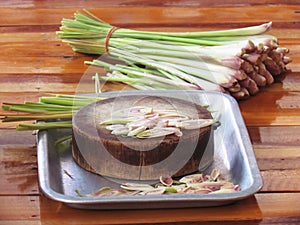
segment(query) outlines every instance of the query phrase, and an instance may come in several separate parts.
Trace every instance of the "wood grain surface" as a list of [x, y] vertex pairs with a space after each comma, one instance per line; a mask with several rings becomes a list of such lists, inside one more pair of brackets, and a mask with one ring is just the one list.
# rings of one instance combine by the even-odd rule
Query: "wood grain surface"
[[[300, 224], [300, 4], [299, 0], [282, 1], [278, 0], [212, 1], [185, 0], [181, 1], [138, 0], [66, 1], [0, 0], [0, 43], [1, 47], [0, 62], [0, 103], [11, 102], [38, 101], [38, 98], [46, 93], [74, 93], [82, 77], [90, 68], [82, 63], [95, 57], [73, 52], [71, 48], [59, 40], [55, 33], [58, 29], [62, 18], [71, 18], [76, 11], [85, 8], [90, 10], [102, 19], [116, 26], [145, 30], [189, 31], [233, 28], [273, 21], [273, 28], [269, 33], [277, 37], [281, 45], [290, 49], [290, 57], [294, 60], [288, 66], [289, 70], [282, 79], [268, 87], [262, 88], [258, 94], [247, 100], [238, 103], [251, 140], [264, 183], [263, 188], [254, 196], [231, 205], [209, 208], [150, 210], [119, 210], [100, 211], [72, 209], [68, 206], [52, 200], [43, 195], [39, 188], [37, 169], [36, 135], [29, 131], [16, 131], [14, 128], [17, 123], [0, 123], [0, 225], [81, 224], [247, 224]], [[121, 90], [123, 86], [109, 85], [104, 90]]]

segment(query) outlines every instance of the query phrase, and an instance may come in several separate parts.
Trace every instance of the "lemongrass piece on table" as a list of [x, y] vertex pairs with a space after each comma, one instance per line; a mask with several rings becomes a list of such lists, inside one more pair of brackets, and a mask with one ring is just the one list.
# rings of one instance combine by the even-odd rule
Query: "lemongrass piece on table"
[[17, 125], [16, 129], [19, 130], [37, 130], [57, 128], [71, 128], [72, 126], [72, 122], [70, 121], [59, 121], [55, 122], [47, 122], [43, 123], [25, 124], [21, 124]]

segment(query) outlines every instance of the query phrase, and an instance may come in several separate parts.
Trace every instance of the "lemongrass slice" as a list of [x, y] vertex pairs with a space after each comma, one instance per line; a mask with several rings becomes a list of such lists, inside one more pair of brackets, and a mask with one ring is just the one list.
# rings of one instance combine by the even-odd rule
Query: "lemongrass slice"
[[211, 125], [217, 122], [215, 119], [196, 119], [194, 120], [185, 120], [177, 123], [176, 127], [178, 127], [184, 129], [190, 130], [191, 129], [197, 129], [206, 127]]

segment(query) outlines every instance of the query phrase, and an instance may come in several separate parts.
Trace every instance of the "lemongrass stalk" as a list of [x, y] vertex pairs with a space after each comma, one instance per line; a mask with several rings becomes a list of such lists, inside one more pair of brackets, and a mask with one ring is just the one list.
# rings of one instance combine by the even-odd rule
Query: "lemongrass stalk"
[[[46, 103], [36, 102], [24, 102], [25, 107], [26, 106], [30, 106], [32, 108], [37, 108], [42, 110], [42, 109], [46, 111], [61, 111], [70, 110], [74, 109], [74, 106], [70, 106], [50, 104]], [[79, 108], [79, 106], [76, 107]]]
[[[151, 67], [153, 67], [165, 70], [168, 72], [175, 74], [181, 78], [195, 85], [199, 86], [199, 82], [191, 76], [188, 75], [184, 73], [174, 69], [159, 65], [160, 64], [153, 62], [155, 63], [150, 62], [147, 60], [140, 59], [138, 62], [142, 63]], [[99, 60], [93, 60], [92, 62], [88, 61], [85, 61], [85, 64], [93, 65], [98, 66], [103, 66], [109, 69], [110, 70], [117, 70], [121, 72], [127, 73], [134, 72], [123, 68], [119, 68], [111, 64], [106, 63]], [[127, 55], [126, 57], [125, 55], [126, 59], [128, 59]], [[135, 72], [136, 74], [139, 72]]]
[[35, 113], [43, 113], [60, 112], [64, 112], [64, 111], [73, 109], [75, 108], [71, 108], [67, 107], [65, 108], [61, 106], [57, 105], [53, 105], [47, 104], [47, 105], [39, 103], [35, 104], [30, 104], [26, 103], [22, 104], [4, 103], [3, 104], [2, 109], [7, 110], [15, 111], [19, 111]]
[[21, 124], [17, 125], [16, 129], [20, 131], [31, 130], [41, 130], [45, 129], [62, 128], [71, 128], [72, 126], [72, 121], [59, 121], [57, 122], [47, 122], [43, 123], [25, 124]]
[[188, 66], [191, 68], [195, 68], [201, 70], [198, 72], [204, 71], [204, 73], [206, 73], [210, 71], [215, 72], [217, 72], [221, 74], [224, 74], [224, 76], [230, 76], [240, 80], [244, 79], [247, 76], [239, 70], [234, 69], [223, 65], [217, 64], [207, 60], [199, 58], [191, 59], [186, 59], [171, 57], [160, 56], [152, 55], [147, 55], [147, 57], [155, 60], [160, 61], [171, 63], [178, 65]]
[[[54, 96], [58, 98], [72, 99], [72, 100], [76, 102], [76, 101], [83, 100], [92, 101], [96, 101], [105, 99], [105, 97], [101, 97], [85, 95], [75, 95], [59, 94], [52, 94], [52, 96]], [[51, 97], [51, 94], [50, 95]]]
[[[136, 83], [137, 84], [141, 84], [149, 86], [159, 87], [161, 89], [176, 89], [176, 88], [188, 90], [193, 89], [198, 89], [200, 88], [192, 84], [182, 81], [176, 80], [176, 81], [149, 73], [143, 72], [138, 71], [127, 66], [120, 65], [120, 66], [116, 65], [113, 72], [106, 75], [108, 76], [99, 78], [104, 80], [111, 81], [119, 81], [131, 85]], [[127, 74], [125, 75], [120, 72], [124, 72]]]
[[[122, 31], [117, 32], [123, 36], [132, 35], [143, 35], [140, 37], [163, 36], [171, 36], [189, 38], [207, 37], [214, 36], [237, 36], [252, 35], [264, 33], [270, 29], [272, 25], [272, 22], [268, 22], [260, 25], [240, 28], [223, 30], [213, 31], [189, 32], [167, 32], [145, 31], [139, 31], [128, 29], [123, 28]], [[78, 12], [74, 14], [75, 19], [73, 21], [74, 25], [76, 21], [81, 23], [74, 27], [84, 28], [88, 27], [90, 31], [91, 30], [96, 29], [100, 27], [110, 29], [111, 25], [101, 20], [87, 10], [84, 10], [85, 14], [81, 12]], [[63, 25], [67, 25], [66, 22], [71, 20], [65, 20]], [[86, 24], [83, 26], [80, 24]]]
[[[190, 82], [192, 84], [196, 85], [202, 89], [206, 86], [202, 87], [200, 86], [204, 84], [203, 83], [200, 79], [196, 79], [196, 78], [177, 69], [173, 67], [167, 66], [161, 63], [151, 60], [150, 59], [141, 57], [134, 54], [124, 52], [120, 50], [116, 50], [112, 53], [111, 54], [122, 59], [123, 58], [125, 58], [127, 60], [133, 60], [138, 63], [157, 69], [163, 70], [167, 72], [175, 75], [186, 81]], [[216, 90], [219, 85], [215, 85], [214, 89]], [[211, 85], [207, 88], [211, 88], [212, 87]], [[117, 54], [114, 52], [118, 52]]]
[[200, 89], [195, 85], [189, 83], [177, 76], [160, 69], [154, 70], [146, 69], [134, 66], [133, 68], [134, 63], [129, 65], [131, 66], [119, 65], [115, 65], [119, 68], [130, 69], [130, 73], [128, 70], [128, 75], [131, 74], [140, 77], [150, 78], [167, 84], [170, 84], [176, 87], [181, 87], [185, 89]]
[[225, 73], [224, 74], [220, 71], [218, 72], [214, 71], [210, 71], [205, 69], [198, 68], [175, 64], [165, 62], [161, 62], [162, 65], [173, 67], [185, 73], [192, 75], [219, 85], [226, 88], [231, 87], [236, 83], [237, 83], [237, 80], [231, 76]]
[[[192, 75], [185, 72], [175, 64], [169, 64], [155, 61], [132, 54], [128, 53], [124, 54], [123, 51], [118, 50], [118, 54], [112, 53], [115, 56], [119, 56], [121, 59], [124, 58], [128, 60], [132, 60], [139, 63], [144, 64], [142, 65], [153, 67], [157, 69], [163, 70], [179, 77], [182, 79], [187, 81], [198, 86], [199, 88], [207, 90], [221, 90], [220, 85], [223, 81], [217, 80], [217, 81], [205, 71], [203, 73], [198, 73], [194, 71], [193, 70], [194, 74]], [[218, 76], [218, 78], [224, 78], [226, 76]], [[185, 68], [186, 70], [188, 69], [192, 70], [194, 68]], [[196, 76], [202, 78], [202, 79], [198, 79], [194, 76]], [[229, 82], [231, 81], [227, 80], [225, 81], [225, 85], [227, 81]], [[204, 79], [203, 81], [203, 78], [207, 80], [205, 81]]]
[[[243, 61], [240, 57], [235, 54], [230, 56], [230, 55], [221, 56], [217, 53], [213, 52], [206, 54], [193, 52], [189, 52], [188, 50], [183, 48], [181, 52], [181, 50], [174, 50], [174, 46], [172, 50], [165, 50], [147, 49], [143, 48], [138, 51], [131, 51], [131, 52], [149, 57], [149, 55], [154, 56], [172, 57], [177, 58], [182, 58], [188, 60], [190, 59], [193, 60], [197, 58], [205, 62], [212, 64], [217, 64], [219, 65], [224, 66], [237, 70], [239, 70]], [[177, 47], [177, 49], [181, 49], [179, 48]], [[239, 51], [236, 52], [240, 52], [240, 49]]]
[[73, 115], [72, 112], [71, 113], [57, 114], [41, 114], [35, 115], [37, 114], [23, 115], [7, 115], [1, 120], [4, 122], [20, 121], [37, 120], [43, 120], [60, 119], [71, 119]]
[[[172, 79], [162, 77], [150, 74], [142, 73], [138, 74], [134, 74], [133, 72], [133, 75], [141, 80], [146, 80], [142, 82], [144, 83], [151, 86], [152, 86], [152, 82], [156, 82], [156, 85], [161, 84], [162, 87], [166, 87], [163, 89], [175, 89], [177, 88], [187, 90], [199, 90], [199, 87], [195, 85], [188, 83], [182, 80], [177, 80], [176, 78], [176, 81]], [[131, 73], [128, 74], [131, 75]]]
[[41, 102], [46, 103], [56, 104], [70, 106], [83, 106], [94, 101], [95, 100], [85, 99], [72, 99], [66, 98], [48, 97], [41, 97], [40, 100]]

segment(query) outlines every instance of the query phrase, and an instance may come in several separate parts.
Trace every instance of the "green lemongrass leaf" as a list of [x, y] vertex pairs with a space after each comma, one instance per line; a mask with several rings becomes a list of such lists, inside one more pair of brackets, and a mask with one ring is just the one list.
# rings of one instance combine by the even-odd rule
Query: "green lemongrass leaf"
[[[272, 22], [267, 22], [269, 23], [265, 23], [258, 25], [232, 29], [220, 30], [205, 31], [191, 32], [168, 32], [146, 31], [137, 31], [126, 29], [125, 28], [123, 33], [124, 35], [130, 33], [140, 33], [144, 35], [163, 36], [179, 37], [188, 38], [210, 37], [223, 36], [225, 37], [230, 36], [245, 36], [262, 34], [270, 30], [272, 25]], [[144, 37], [146, 36], [142, 36], [140, 37]]]
[[20, 115], [1, 115], [5, 117], [1, 120], [4, 122], [25, 121], [32, 120], [42, 120], [59, 119], [71, 119], [73, 115], [72, 113], [68, 113], [62, 114], [56, 113], [54, 114], [38, 114]]
[[24, 105], [17, 105], [13, 104], [15, 105], [5, 105], [7, 106], [2, 108], [5, 110], [10, 111], [15, 111], [33, 113], [40, 113], [44, 114], [57, 113], [66, 113], [73, 112], [69, 109], [65, 109], [60, 107], [47, 107], [40, 105], [30, 105], [32, 104]]
[[41, 130], [45, 129], [62, 128], [72, 128], [72, 121], [59, 121], [55, 122], [46, 122], [42, 123], [26, 124], [21, 124], [17, 125], [16, 129], [20, 131], [29, 130]]
[[41, 97], [40, 100], [41, 102], [46, 103], [56, 104], [60, 105], [73, 106], [84, 106], [95, 101], [96, 100], [86, 99], [75, 99], [65, 98], [59, 97], [61, 98], [53, 97]]
[[54, 96], [60, 98], [73, 99], [74, 101], [79, 100], [85, 100], [96, 101], [105, 99], [105, 97], [100, 97], [85, 95], [75, 95], [59, 94], [54, 94]]
[[64, 111], [78, 109], [82, 107], [76, 106], [77, 107], [73, 106], [60, 105], [44, 103], [38, 102], [39, 103], [31, 102], [24, 102], [25, 106], [29, 106], [29, 107], [43, 110], [48, 111]]

